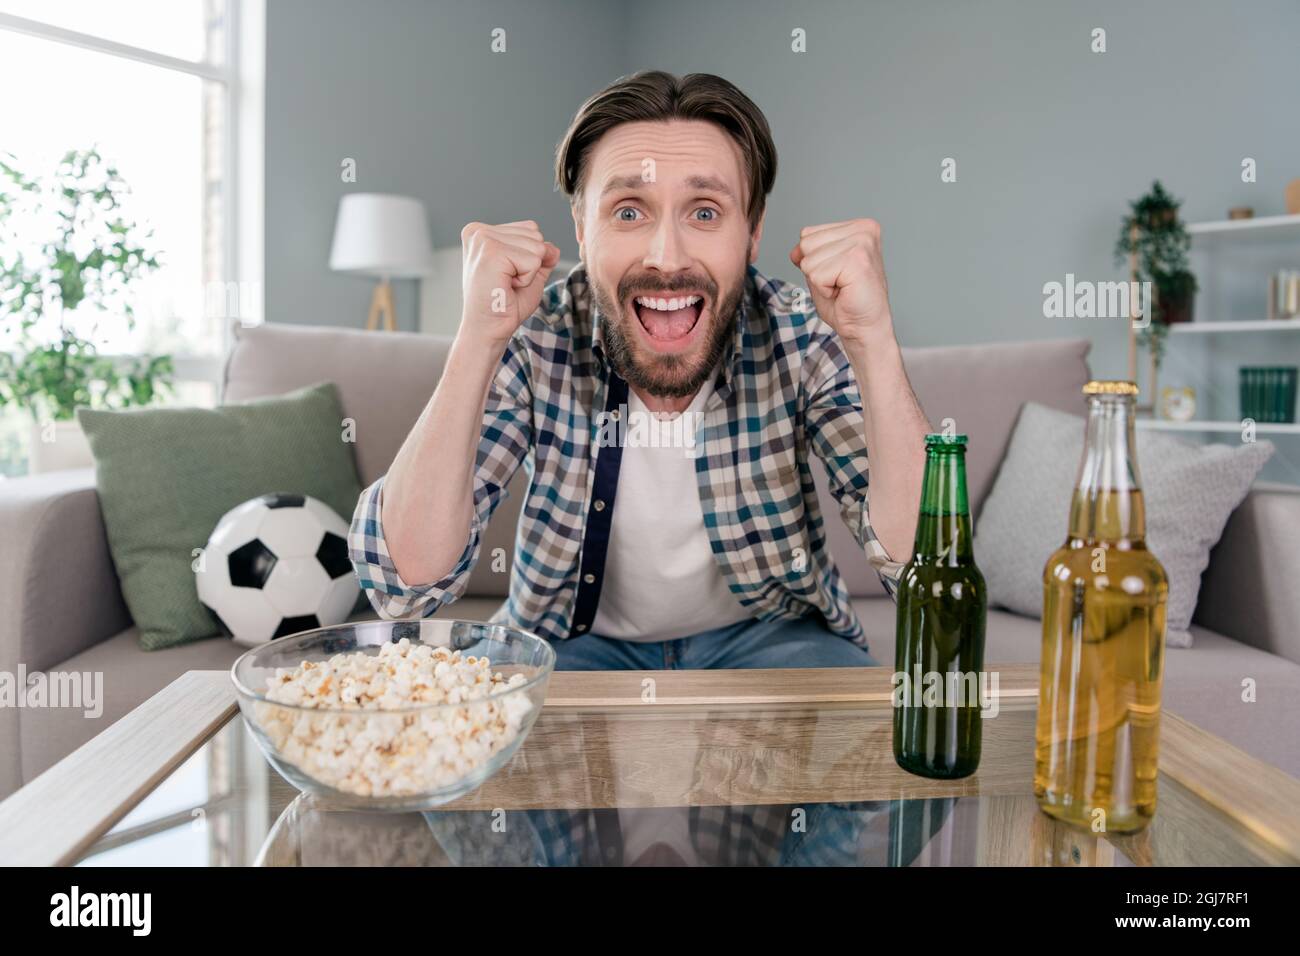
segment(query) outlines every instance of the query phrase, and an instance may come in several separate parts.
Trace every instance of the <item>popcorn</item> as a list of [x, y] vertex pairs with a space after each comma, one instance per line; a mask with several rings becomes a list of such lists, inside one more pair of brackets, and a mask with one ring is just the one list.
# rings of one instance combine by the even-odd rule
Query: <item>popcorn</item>
[[[487, 700], [491, 694], [526, 683], [525, 675], [492, 673], [489, 659], [403, 640], [382, 645], [377, 656], [360, 651], [337, 655], [324, 662], [304, 661], [295, 668], [278, 668], [267, 680], [266, 701], [254, 705], [255, 721], [279, 755], [315, 781], [345, 793], [377, 797], [416, 795], [453, 785], [481, 769], [496, 754], [516, 740], [523, 722], [534, 706], [523, 693]], [[424, 705], [449, 705], [438, 709], [411, 710]]]

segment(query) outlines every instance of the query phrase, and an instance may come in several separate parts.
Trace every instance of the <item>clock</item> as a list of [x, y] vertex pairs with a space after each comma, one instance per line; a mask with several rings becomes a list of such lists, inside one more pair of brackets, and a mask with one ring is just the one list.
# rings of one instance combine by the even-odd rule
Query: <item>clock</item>
[[1194, 417], [1196, 404], [1194, 387], [1165, 387], [1161, 389], [1160, 408], [1161, 416], [1166, 419], [1183, 422], [1190, 421]]

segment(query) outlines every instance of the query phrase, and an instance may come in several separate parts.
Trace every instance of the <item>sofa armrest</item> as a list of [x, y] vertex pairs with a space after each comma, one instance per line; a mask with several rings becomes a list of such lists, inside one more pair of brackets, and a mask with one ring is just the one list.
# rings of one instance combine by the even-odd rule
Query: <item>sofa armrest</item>
[[1231, 516], [1203, 577], [1194, 621], [1221, 634], [1300, 664], [1300, 586], [1300, 491], [1299, 487], [1261, 483], [1254, 488]]
[[48, 669], [130, 626], [131, 619], [123, 600], [109, 548], [92, 469], [76, 469], [0, 481], [0, 608], [0, 669], [14, 672], [21, 662], [28, 672]]

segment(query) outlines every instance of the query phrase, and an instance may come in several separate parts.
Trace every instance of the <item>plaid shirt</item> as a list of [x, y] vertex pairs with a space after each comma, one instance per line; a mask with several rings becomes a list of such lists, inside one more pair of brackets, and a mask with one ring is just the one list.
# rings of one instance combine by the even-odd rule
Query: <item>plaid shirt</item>
[[[868, 523], [868, 470], [861, 399], [850, 364], [834, 331], [819, 318], [793, 285], [765, 277], [750, 265], [736, 325], [692, 448], [706, 533], [722, 573], [739, 602], [759, 619], [793, 619], [820, 614], [830, 631], [865, 647], [865, 635], [827, 545], [810, 463], [814, 455], [822, 461], [842, 517], [895, 601], [902, 564], [891, 560]], [[480, 552], [483, 532], [521, 463], [531, 478], [517, 528], [508, 599], [490, 620], [531, 631], [553, 641], [577, 637], [588, 630], [598, 601], [622, 447], [601, 440], [602, 424], [628, 386], [608, 363], [603, 346], [604, 318], [590, 297], [585, 266], [580, 263], [565, 278], [547, 286], [538, 309], [517, 330], [505, 350], [487, 397], [474, 478], [474, 509], [468, 541], [454, 568], [440, 581], [413, 584], [402, 580], [388, 554], [381, 519], [382, 477], [362, 493], [351, 524], [348, 549], [360, 581], [378, 614], [388, 619], [429, 616], [464, 593]]]
[[[701, 866], [814, 866], [909, 865], [928, 841], [931, 831], [951, 814], [955, 799], [735, 806], [729, 805], [692, 806], [687, 810], [690, 841]], [[558, 810], [506, 811], [503, 825], [496, 811], [430, 811], [421, 813], [433, 837], [454, 866], [620, 866], [638, 863], [625, 857], [618, 810]]]

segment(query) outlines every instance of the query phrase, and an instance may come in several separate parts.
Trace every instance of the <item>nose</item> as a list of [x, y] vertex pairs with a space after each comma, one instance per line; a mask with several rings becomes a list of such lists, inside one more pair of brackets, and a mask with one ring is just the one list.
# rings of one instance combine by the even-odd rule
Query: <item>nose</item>
[[652, 235], [649, 248], [642, 264], [647, 268], [670, 274], [679, 272], [689, 267], [691, 260], [687, 252], [676, 221], [671, 217], [667, 217], [657, 225]]

